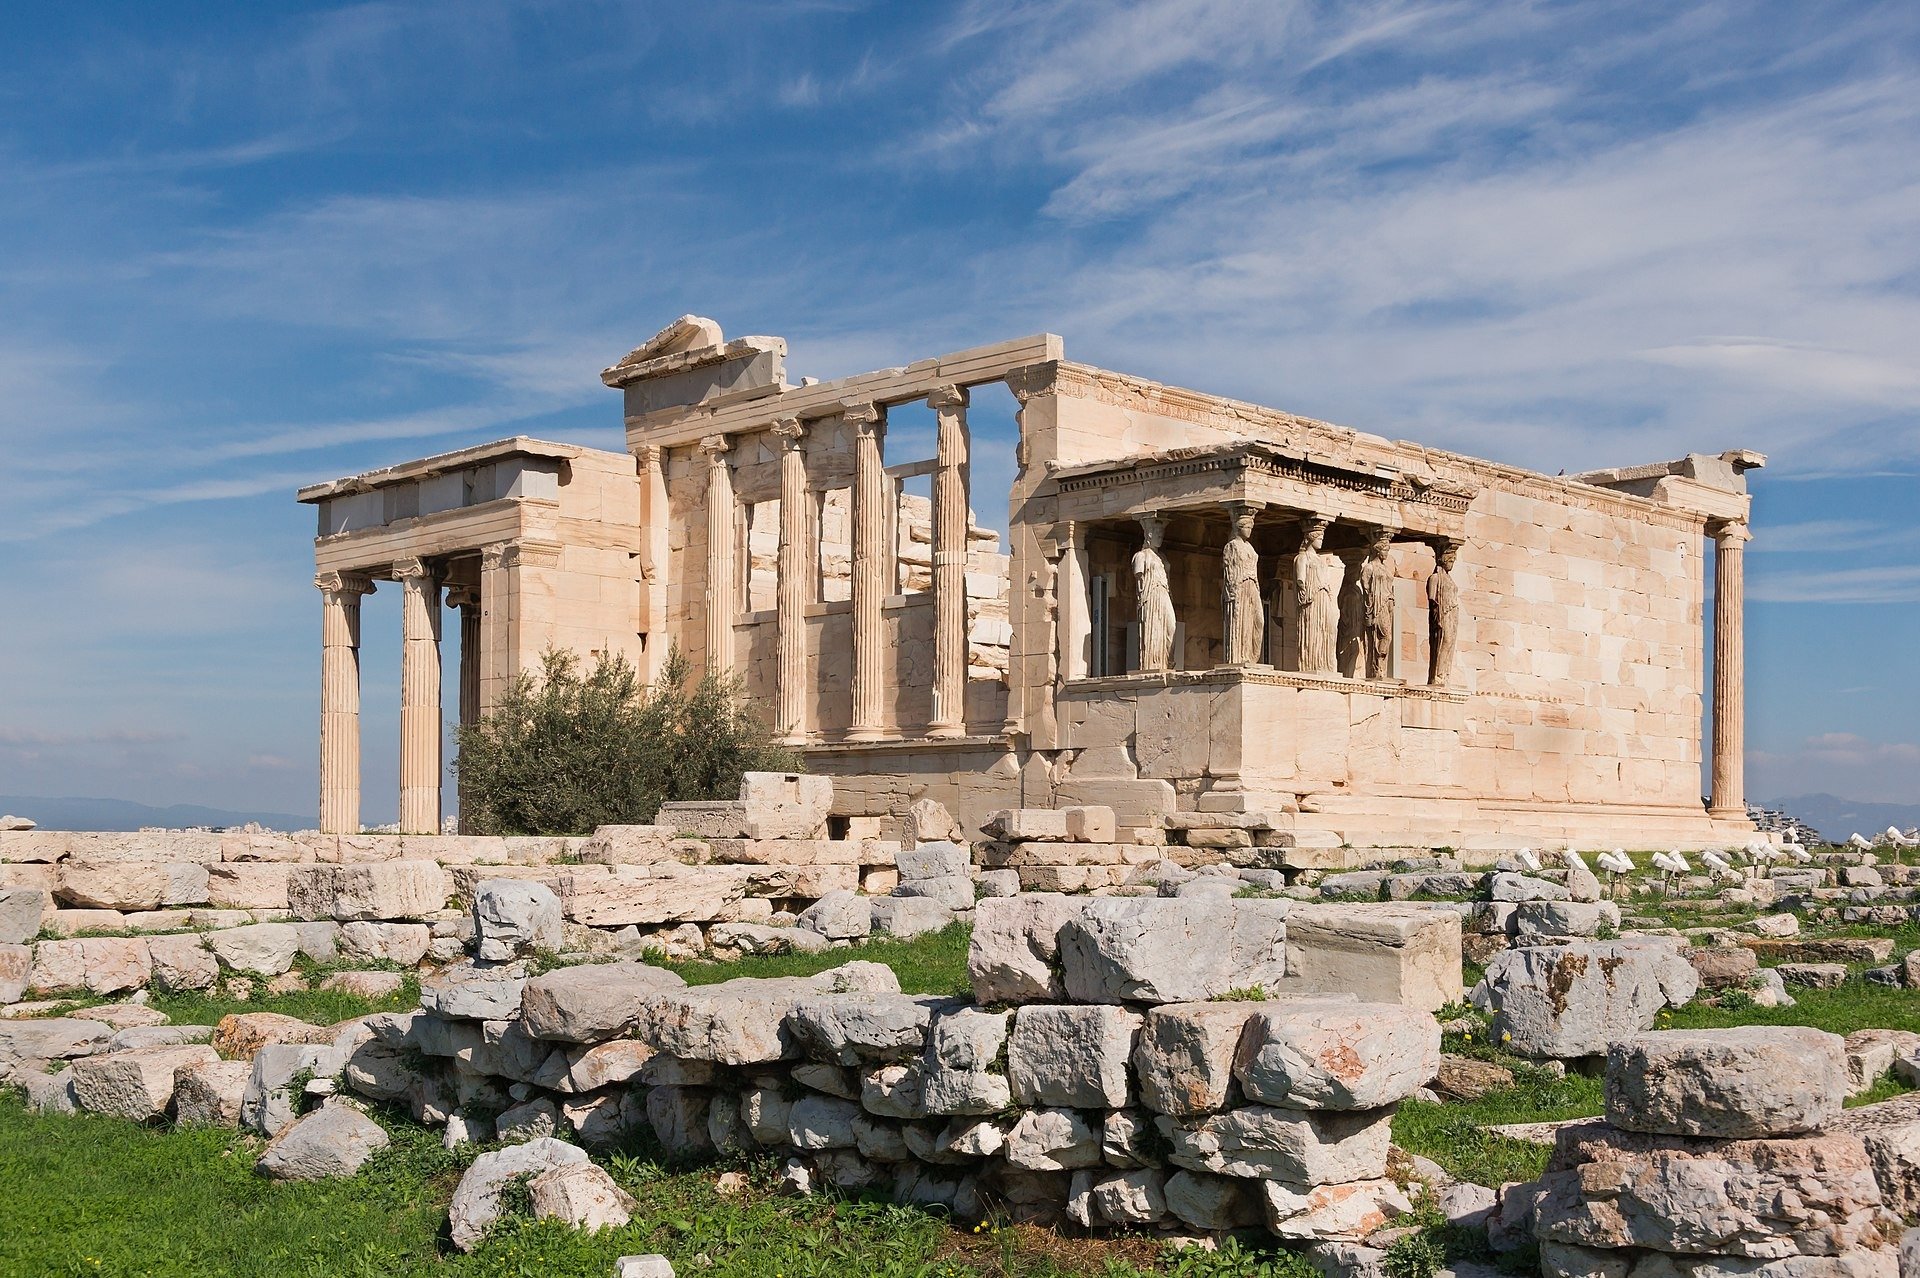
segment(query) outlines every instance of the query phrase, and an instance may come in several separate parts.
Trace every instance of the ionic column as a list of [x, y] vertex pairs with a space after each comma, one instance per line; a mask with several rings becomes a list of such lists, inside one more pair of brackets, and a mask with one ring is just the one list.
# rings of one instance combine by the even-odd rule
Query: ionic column
[[806, 742], [809, 692], [805, 606], [811, 601], [817, 554], [813, 541], [807, 486], [806, 459], [803, 443], [806, 427], [797, 417], [777, 419], [771, 430], [780, 445], [780, 521], [777, 572], [778, 726], [783, 744], [798, 745]]
[[439, 582], [420, 558], [411, 558], [396, 561], [392, 571], [403, 587], [403, 651], [402, 655], [399, 832], [434, 835], [440, 832], [441, 706], [440, 615]]
[[1717, 816], [1744, 817], [1744, 546], [1751, 534], [1745, 521], [1727, 521], [1708, 528], [1715, 541], [1714, 667], [1712, 713], [1712, 754], [1710, 808]]
[[952, 737], [964, 735], [967, 641], [966, 573], [969, 513], [968, 506], [969, 438], [966, 417], [968, 394], [964, 387], [950, 385], [938, 388], [926, 399], [937, 415], [937, 449], [932, 501], [932, 536], [934, 607], [934, 674], [929, 737]]
[[[480, 716], [480, 641], [481, 619], [478, 588], [470, 585], [448, 587], [446, 594], [447, 607], [458, 609], [460, 624], [458, 687], [458, 724], [464, 727], [476, 723]], [[456, 803], [461, 833], [470, 833], [468, 812], [462, 802], [456, 773]]]
[[1063, 526], [1064, 537], [1060, 549], [1057, 595], [1058, 656], [1057, 671], [1061, 682], [1088, 678], [1091, 641], [1091, 616], [1087, 552], [1080, 522], [1068, 521]]
[[356, 574], [326, 571], [315, 576], [315, 584], [323, 596], [319, 826], [322, 833], [360, 833], [360, 669], [359, 660], [361, 597], [374, 589], [369, 578]]
[[851, 723], [848, 738], [857, 741], [881, 738], [887, 653], [883, 620], [883, 601], [890, 592], [892, 557], [888, 543], [891, 481], [884, 471], [882, 444], [885, 428], [884, 412], [871, 402], [844, 405], [843, 416], [855, 439], [854, 540], [852, 551], [851, 609], [853, 662]]
[[731, 446], [724, 434], [703, 438], [700, 447], [708, 460], [707, 527], [708, 541], [706, 615], [707, 670], [727, 675], [734, 669], [735, 569], [735, 502], [731, 471], [725, 456]]

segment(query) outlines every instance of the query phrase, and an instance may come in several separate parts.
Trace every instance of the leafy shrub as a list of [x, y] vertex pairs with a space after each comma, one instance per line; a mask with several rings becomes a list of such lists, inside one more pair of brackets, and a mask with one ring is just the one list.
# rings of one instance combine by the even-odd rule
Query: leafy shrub
[[590, 833], [597, 825], [650, 823], [663, 802], [735, 798], [744, 771], [797, 771], [799, 756], [773, 744], [768, 729], [745, 708], [738, 679], [709, 673], [691, 680], [689, 663], [677, 650], [670, 654], [658, 682], [648, 689], [624, 656], [599, 654], [592, 669], [582, 673], [576, 654], [549, 649], [539, 676], [521, 673], [487, 716], [459, 730], [458, 776], [464, 824], [475, 833], [498, 835], [566, 835]]

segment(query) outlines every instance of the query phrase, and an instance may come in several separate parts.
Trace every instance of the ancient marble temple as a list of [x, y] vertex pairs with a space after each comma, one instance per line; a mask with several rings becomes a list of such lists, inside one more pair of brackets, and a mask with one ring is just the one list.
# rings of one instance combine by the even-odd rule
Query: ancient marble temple
[[[996, 807], [1107, 803], [1137, 832], [1203, 812], [1296, 848], [1710, 845], [1752, 835], [1742, 804], [1742, 558], [1757, 454], [1737, 450], [1591, 474], [1549, 476], [1067, 361], [1060, 337], [1037, 335], [832, 381], [788, 381], [780, 338], [725, 339], [714, 321], [686, 316], [603, 373], [623, 398], [627, 454], [514, 438], [303, 489], [319, 515], [316, 562], [322, 601], [322, 825], [358, 828], [360, 599], [380, 586], [403, 592], [401, 819], [405, 830], [436, 829], [442, 816], [441, 722], [473, 719], [549, 646], [626, 655], [651, 674], [676, 645], [701, 668], [732, 672], [778, 734], [836, 780], [837, 817], [851, 823], [898, 813], [921, 793], [946, 801], [971, 827]], [[1011, 491], [976, 486], [969, 409], [991, 386], [1018, 408]], [[457, 627], [460, 706], [440, 705], [442, 652]], [[1008, 544], [976, 524], [974, 510], [1006, 501]], [[1703, 710], [1711, 711], [1710, 796], [1702, 802]]]

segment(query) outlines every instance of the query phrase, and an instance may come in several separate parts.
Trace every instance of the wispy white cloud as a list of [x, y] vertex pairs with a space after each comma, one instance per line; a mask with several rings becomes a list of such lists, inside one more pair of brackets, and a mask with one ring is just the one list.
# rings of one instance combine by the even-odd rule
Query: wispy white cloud
[[1758, 602], [1817, 604], [1887, 604], [1920, 602], [1920, 565], [1891, 565], [1878, 567], [1815, 569], [1803, 571], [1770, 573], [1750, 579], [1747, 584], [1747, 599]]

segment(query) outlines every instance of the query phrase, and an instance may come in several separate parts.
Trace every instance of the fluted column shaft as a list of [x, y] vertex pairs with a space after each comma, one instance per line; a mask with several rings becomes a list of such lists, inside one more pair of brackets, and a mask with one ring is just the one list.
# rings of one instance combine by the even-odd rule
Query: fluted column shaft
[[1715, 563], [1714, 663], [1712, 717], [1711, 811], [1730, 816], [1744, 816], [1744, 544], [1751, 538], [1747, 525], [1740, 521], [1730, 521], [1711, 528], [1716, 550]]
[[397, 561], [393, 570], [403, 589], [403, 651], [402, 655], [399, 825], [401, 833], [438, 834], [440, 827], [441, 714], [440, 587], [437, 579], [418, 558]]
[[804, 424], [796, 418], [782, 418], [771, 428], [780, 445], [780, 518], [776, 597], [778, 724], [783, 742], [792, 746], [804, 743], [808, 729], [808, 703], [810, 695], [807, 654], [806, 607], [811, 600], [817, 559], [808, 498]]
[[360, 668], [359, 661], [361, 598], [374, 588], [368, 577], [329, 571], [314, 578], [323, 598], [319, 826], [322, 833], [360, 833]]
[[968, 500], [969, 439], [966, 416], [968, 396], [964, 387], [945, 386], [928, 395], [928, 402], [937, 414], [937, 449], [932, 501], [932, 543], [934, 606], [934, 675], [929, 736], [950, 737], [964, 735], [967, 658], [967, 625], [966, 570], [969, 515]]
[[704, 438], [700, 445], [708, 460], [707, 526], [708, 544], [707, 571], [707, 669], [720, 674], [731, 673], [735, 667], [733, 626], [737, 609], [735, 598], [735, 501], [731, 470], [725, 456], [731, 445], [724, 435]]
[[888, 540], [893, 483], [885, 471], [881, 449], [886, 422], [882, 410], [871, 404], [846, 405], [842, 413], [855, 439], [854, 539], [852, 554], [851, 610], [853, 661], [850, 740], [873, 740], [882, 737], [885, 662], [887, 657], [883, 619], [883, 603], [890, 590], [891, 555]]

